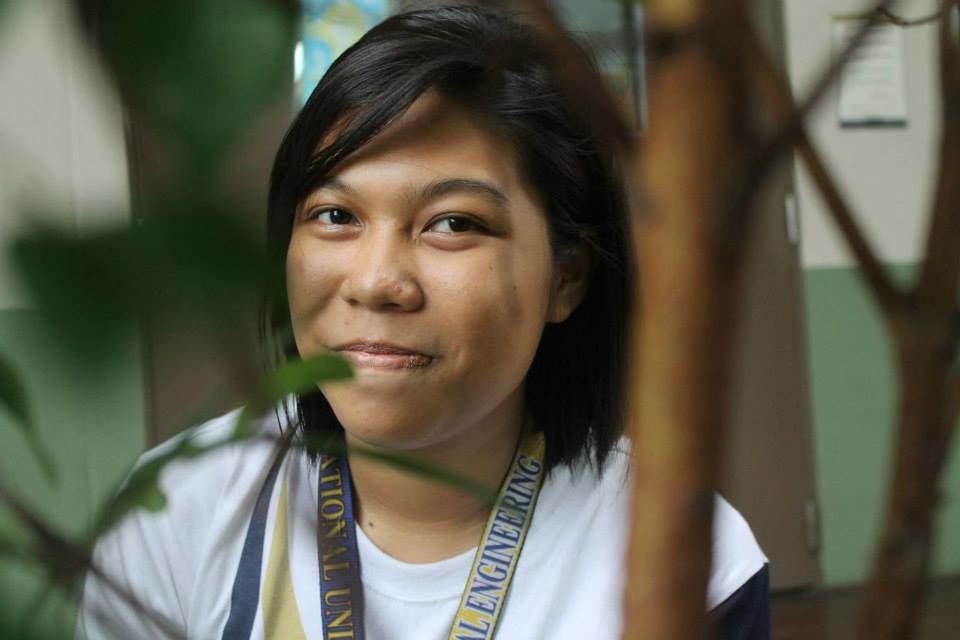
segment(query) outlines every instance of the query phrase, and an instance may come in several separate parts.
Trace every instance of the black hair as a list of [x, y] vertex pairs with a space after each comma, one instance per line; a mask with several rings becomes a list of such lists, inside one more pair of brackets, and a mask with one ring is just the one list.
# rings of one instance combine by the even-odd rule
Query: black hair
[[[268, 205], [268, 244], [273, 268], [281, 281], [297, 205], [339, 164], [407, 110], [412, 103], [429, 88], [456, 102], [516, 149], [522, 172], [544, 202], [555, 257], [585, 242], [591, 249], [593, 269], [585, 299], [565, 322], [546, 326], [525, 382], [526, 406], [536, 428], [545, 433], [547, 469], [588, 458], [601, 467], [620, 435], [623, 422], [628, 323], [632, 283], [629, 230], [622, 183], [611, 159], [601, 150], [596, 137], [561, 92], [550, 72], [547, 53], [535, 29], [501, 10], [471, 6], [426, 9], [393, 16], [372, 29], [334, 62], [286, 133], [272, 169]], [[321, 392], [299, 395], [295, 420], [307, 436], [342, 434], [342, 428]], [[289, 332], [289, 310], [283, 285], [268, 294], [264, 320], [273, 336]], [[287, 356], [296, 357], [295, 347], [288, 347]]]

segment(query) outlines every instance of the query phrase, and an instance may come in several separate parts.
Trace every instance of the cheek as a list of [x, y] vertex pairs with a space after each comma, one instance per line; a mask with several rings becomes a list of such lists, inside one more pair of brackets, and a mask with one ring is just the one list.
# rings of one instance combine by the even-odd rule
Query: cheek
[[538, 336], [544, 324], [551, 296], [552, 282], [552, 253], [544, 230], [540, 233], [528, 233], [525, 237], [519, 238], [512, 250], [499, 256], [492, 271], [504, 313], [515, 320], [518, 326], [534, 325]]
[[314, 351], [316, 347], [312, 329], [336, 288], [336, 273], [329, 255], [320, 251], [309, 251], [308, 242], [299, 241], [295, 235], [291, 240], [286, 262], [286, 278], [288, 302], [293, 332], [299, 351], [304, 354]]
[[463, 265], [463, 269], [443, 269], [443, 276], [434, 279], [435, 295], [445, 325], [451, 329], [456, 325], [461, 336], [462, 357], [474, 363], [487, 363], [473, 370], [480, 373], [488, 371], [503, 375], [504, 368], [519, 367], [522, 373], [535, 352], [546, 319], [551, 276], [549, 258], [527, 251], [515, 250], [498, 252], [473, 265]]

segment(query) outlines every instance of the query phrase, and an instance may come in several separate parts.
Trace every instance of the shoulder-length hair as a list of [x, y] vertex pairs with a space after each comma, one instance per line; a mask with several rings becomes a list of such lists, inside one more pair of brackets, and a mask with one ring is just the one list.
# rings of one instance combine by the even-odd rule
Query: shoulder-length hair
[[[339, 164], [407, 110], [428, 88], [459, 104], [517, 150], [522, 172], [544, 201], [555, 260], [583, 242], [592, 253], [591, 281], [583, 302], [565, 322], [546, 326], [525, 382], [526, 406], [536, 428], [545, 433], [547, 469], [587, 459], [601, 467], [620, 434], [623, 416], [628, 322], [632, 284], [629, 229], [621, 181], [610, 159], [601, 151], [595, 135], [562, 95], [549, 69], [546, 52], [536, 30], [502, 11], [472, 6], [420, 10], [393, 16], [369, 31], [334, 62], [286, 133], [277, 153], [271, 176], [268, 204], [268, 244], [275, 280], [281, 283], [296, 207]], [[321, 392], [299, 395], [294, 420], [307, 437], [342, 434], [342, 428]], [[263, 320], [267, 342], [291, 331], [285, 287], [279, 286], [269, 291]], [[294, 346], [285, 355], [296, 358]]]

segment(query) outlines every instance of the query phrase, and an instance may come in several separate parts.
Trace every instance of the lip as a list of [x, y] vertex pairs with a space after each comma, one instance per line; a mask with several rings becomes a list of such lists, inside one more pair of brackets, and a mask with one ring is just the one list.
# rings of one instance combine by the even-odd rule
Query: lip
[[387, 342], [356, 340], [335, 346], [333, 350], [339, 352], [354, 368], [365, 368], [387, 370], [404, 370], [424, 368], [432, 363], [434, 358], [427, 354], [405, 347]]

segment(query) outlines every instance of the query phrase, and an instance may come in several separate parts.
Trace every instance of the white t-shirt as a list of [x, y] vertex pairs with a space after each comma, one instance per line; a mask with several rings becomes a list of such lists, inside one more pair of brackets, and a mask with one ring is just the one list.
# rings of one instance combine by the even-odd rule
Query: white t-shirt
[[[159, 513], [136, 511], [97, 544], [94, 562], [141, 601], [164, 616], [183, 638], [220, 639], [229, 614], [232, 588], [251, 515], [275, 453], [276, 441], [264, 438], [231, 444], [199, 458], [171, 463], [160, 476], [168, 507]], [[618, 639], [620, 630], [625, 548], [629, 524], [628, 444], [624, 439], [600, 477], [590, 467], [553, 469], [544, 484], [497, 630], [498, 639]], [[260, 597], [251, 638], [323, 638], [316, 539], [317, 509], [317, 467], [301, 452], [291, 452], [285, 457], [271, 495], [262, 553]], [[372, 640], [446, 639], [473, 560], [474, 550], [436, 563], [414, 564], [398, 561], [377, 548], [358, 526], [357, 534], [364, 594], [365, 636]], [[767, 561], [742, 517], [719, 496], [715, 508], [713, 559], [707, 602], [709, 609], [721, 603], [764, 567]], [[168, 638], [165, 632], [90, 575], [86, 581], [78, 624], [78, 638]], [[223, 439], [231, 433], [236, 415], [228, 414], [183, 435], [203, 444]], [[261, 425], [262, 434], [277, 434], [277, 420], [270, 418]], [[171, 446], [170, 442], [146, 454], [141, 462]]]

